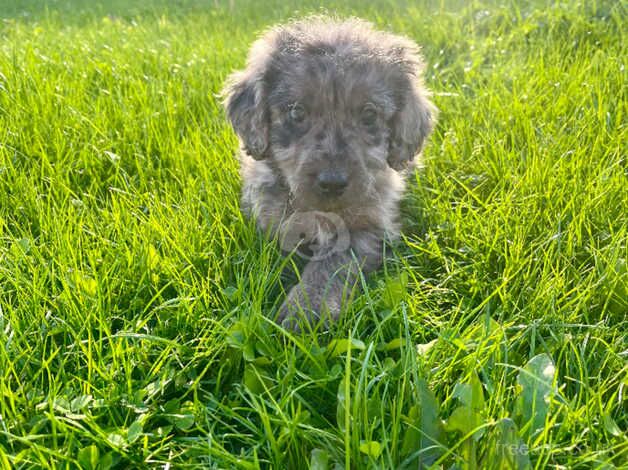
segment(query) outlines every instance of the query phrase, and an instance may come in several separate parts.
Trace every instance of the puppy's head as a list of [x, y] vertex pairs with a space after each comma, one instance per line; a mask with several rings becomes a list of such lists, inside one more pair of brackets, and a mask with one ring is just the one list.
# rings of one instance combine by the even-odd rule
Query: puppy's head
[[435, 111], [422, 84], [421, 75], [423, 65], [415, 44], [405, 38], [374, 30], [369, 23], [358, 20], [338, 21], [316, 17], [274, 28], [253, 45], [245, 69], [230, 76], [224, 93], [227, 114], [247, 153], [256, 159], [272, 159], [301, 201], [311, 207], [320, 208], [347, 205], [349, 201], [371, 196], [379, 173], [389, 167], [401, 171], [410, 165], [433, 127]]

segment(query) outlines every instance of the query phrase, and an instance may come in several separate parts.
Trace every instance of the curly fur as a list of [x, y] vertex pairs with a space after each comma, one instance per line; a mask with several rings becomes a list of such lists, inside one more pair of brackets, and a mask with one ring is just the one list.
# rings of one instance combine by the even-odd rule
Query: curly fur
[[[356, 19], [340, 20], [324, 17], [311, 17], [272, 28], [253, 44], [245, 69], [230, 75], [224, 90], [226, 113], [241, 142], [242, 207], [244, 212], [254, 218], [260, 228], [284, 237], [300, 238], [316, 247], [319, 256], [311, 259], [302, 272], [300, 282], [290, 292], [279, 313], [279, 320], [290, 319], [299, 312], [305, 312], [314, 320], [327, 313], [336, 318], [354, 290], [359, 271], [368, 272], [382, 265], [382, 242], [399, 235], [398, 205], [404, 189], [404, 174], [414, 163], [435, 122], [436, 111], [422, 82], [423, 63], [417, 46], [409, 39], [374, 29], [370, 23]], [[348, 231], [348, 246], [334, 250], [336, 224], [322, 223], [327, 213], [342, 219], [342, 230]]]

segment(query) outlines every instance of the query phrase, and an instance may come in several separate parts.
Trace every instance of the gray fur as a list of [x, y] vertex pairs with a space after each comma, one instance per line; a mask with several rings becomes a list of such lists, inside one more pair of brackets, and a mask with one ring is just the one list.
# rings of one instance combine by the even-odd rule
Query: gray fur
[[[353, 292], [360, 270], [366, 273], [381, 266], [383, 241], [399, 237], [398, 204], [404, 190], [404, 171], [411, 168], [434, 124], [436, 111], [421, 80], [423, 65], [417, 46], [406, 38], [375, 30], [371, 24], [358, 19], [338, 20], [325, 17], [311, 17], [270, 29], [252, 46], [245, 69], [230, 75], [224, 92], [227, 115], [241, 141], [242, 207], [264, 231], [269, 230], [281, 239], [304, 238], [303, 242], [315, 245], [316, 253], [303, 270], [299, 284], [292, 288], [280, 310], [279, 320], [291, 319], [301, 310], [316, 318], [328, 313], [335, 320]], [[325, 218], [342, 220], [342, 230], [348, 231], [349, 249], [334, 250], [340, 225]]]

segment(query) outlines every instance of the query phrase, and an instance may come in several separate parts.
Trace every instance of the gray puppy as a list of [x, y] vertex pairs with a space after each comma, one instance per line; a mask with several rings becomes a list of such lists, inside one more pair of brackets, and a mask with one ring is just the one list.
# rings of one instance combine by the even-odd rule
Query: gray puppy
[[404, 187], [404, 172], [411, 166], [434, 125], [436, 111], [421, 80], [423, 65], [417, 46], [406, 38], [375, 30], [371, 24], [358, 19], [338, 20], [325, 17], [311, 17], [271, 29], [252, 45], [245, 69], [230, 75], [224, 93], [227, 115], [241, 141], [242, 207], [247, 215], [254, 217], [260, 229], [277, 236], [283, 249], [294, 248], [309, 259], [300, 276], [300, 282], [292, 288], [280, 309], [278, 320], [291, 322], [303, 312], [311, 322], [326, 314], [335, 320], [355, 289], [361, 271], [367, 273], [381, 266], [384, 242], [399, 237], [398, 206]]

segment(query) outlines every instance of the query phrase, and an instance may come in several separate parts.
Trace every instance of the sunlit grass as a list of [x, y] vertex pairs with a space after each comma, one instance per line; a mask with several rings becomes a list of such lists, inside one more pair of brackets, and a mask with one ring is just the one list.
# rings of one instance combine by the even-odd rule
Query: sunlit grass
[[359, 15], [420, 42], [428, 64], [427, 79], [441, 118], [425, 154], [425, 168], [413, 176], [403, 207], [405, 237], [383, 269], [371, 278], [342, 321], [330, 331], [293, 336], [270, 321], [283, 297], [280, 277], [286, 260], [239, 214], [236, 142], [216, 97], [228, 72], [241, 66], [255, 33], [278, 21], [320, 9], [318, 2], [252, 1], [46, 2], [0, 0], [0, 468], [126, 468], [164, 465], [217, 468], [419, 468], [624, 468], [628, 459], [626, 428], [628, 274], [626, 264], [626, 9], [618, 2], [393, 2], [324, 2], [326, 11]]

